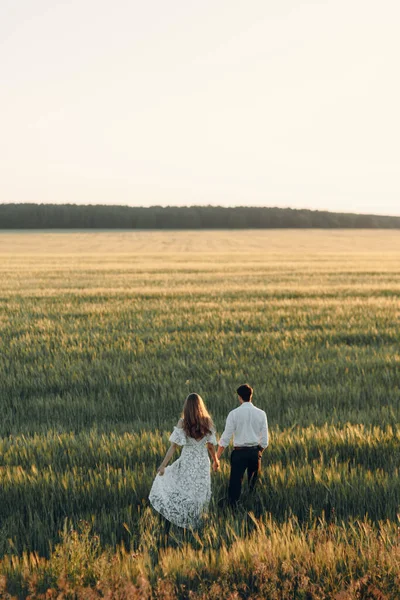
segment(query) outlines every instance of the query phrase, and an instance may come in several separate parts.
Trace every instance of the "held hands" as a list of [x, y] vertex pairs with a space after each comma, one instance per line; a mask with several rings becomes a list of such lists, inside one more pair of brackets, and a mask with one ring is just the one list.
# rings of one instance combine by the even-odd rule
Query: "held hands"
[[220, 462], [218, 458], [216, 456], [213, 461], [213, 467], [212, 467], [215, 472], [219, 470], [220, 466]]

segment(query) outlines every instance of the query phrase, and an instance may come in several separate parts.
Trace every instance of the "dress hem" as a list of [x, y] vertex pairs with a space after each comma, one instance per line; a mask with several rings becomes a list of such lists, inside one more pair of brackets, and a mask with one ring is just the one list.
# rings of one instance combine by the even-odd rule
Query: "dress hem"
[[149, 501], [153, 509], [157, 512], [164, 518], [173, 524], [183, 529], [195, 529], [198, 527], [188, 524], [190, 525], [183, 525], [180, 523], [165, 515], [160, 509], [155, 506], [150, 498], [149, 497]]

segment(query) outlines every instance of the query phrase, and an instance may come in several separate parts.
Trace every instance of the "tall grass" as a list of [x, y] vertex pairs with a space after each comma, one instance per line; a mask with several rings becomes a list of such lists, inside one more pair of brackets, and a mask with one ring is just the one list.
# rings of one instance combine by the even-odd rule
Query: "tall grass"
[[[222, 586], [228, 586], [232, 598], [312, 598], [335, 597], [339, 599], [393, 596], [398, 580], [397, 516], [400, 504], [400, 389], [400, 238], [396, 232], [285, 232], [213, 232], [17, 234], [0, 234], [0, 548], [3, 592], [19, 597], [62, 594], [114, 594], [109, 597], [223, 598]], [[188, 391], [201, 392], [221, 433], [227, 412], [236, 406], [235, 388], [246, 380], [255, 387], [255, 403], [268, 412], [271, 440], [256, 496], [245, 496], [237, 514], [228, 513], [218, 502], [227, 493], [228, 461], [213, 478], [213, 499], [206, 527], [197, 536], [174, 530], [168, 540], [163, 539], [163, 527], [145, 503], [149, 488]]]
[[[87, 432], [10, 437], [2, 440], [0, 447], [0, 520], [1, 524], [0, 552], [35, 550], [47, 556], [66, 516], [75, 525], [83, 518], [91, 520], [104, 545], [115, 545], [123, 540], [128, 545], [138, 539], [140, 517], [157, 468], [168, 447], [167, 434], [144, 432], [140, 434], [101, 434], [92, 430]], [[244, 498], [243, 508], [254, 512], [257, 518], [269, 511], [279, 523], [294, 514], [301, 522], [309, 520], [311, 514], [333, 520], [368, 516], [375, 521], [387, 518], [395, 520], [399, 508], [400, 490], [399, 463], [400, 429], [357, 426], [349, 425], [343, 428], [330, 427], [287, 430], [272, 433], [270, 448], [263, 457], [264, 465], [258, 492], [254, 497]], [[223, 520], [224, 514], [218, 506], [219, 501], [225, 497], [228, 474], [228, 461], [224, 461], [220, 473], [213, 475], [213, 494], [212, 513]], [[124, 523], [128, 526], [133, 538], [127, 532]]]
[[257, 521], [251, 513], [246, 513], [239, 532], [226, 522], [226, 535], [217, 552], [211, 545], [218, 534], [211, 522], [203, 535], [181, 536], [165, 547], [155, 514], [144, 514], [141, 550], [133, 553], [120, 545], [115, 552], [102, 548], [89, 523], [80, 523], [77, 530], [71, 529], [66, 521], [63, 528], [61, 543], [55, 547], [49, 559], [26, 553], [19, 557], [5, 557], [0, 563], [0, 595], [9, 598], [106, 598], [148, 600], [155, 599], [227, 600], [267, 598], [273, 600], [309, 599], [314, 600], [333, 598], [337, 600], [376, 599], [397, 600], [400, 586], [400, 549], [396, 524], [386, 520], [375, 525], [366, 520], [331, 525], [320, 519], [315, 519], [303, 528], [293, 517], [278, 525], [269, 515]]

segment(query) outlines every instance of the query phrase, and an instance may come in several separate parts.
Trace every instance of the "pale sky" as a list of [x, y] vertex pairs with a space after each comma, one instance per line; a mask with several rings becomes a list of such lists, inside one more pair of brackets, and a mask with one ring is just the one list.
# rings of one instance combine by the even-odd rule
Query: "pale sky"
[[262, 205], [400, 215], [400, 3], [396, 0], [321, 0], [312, 2], [281, 0], [2, 0], [0, 4], [0, 202], [91, 203], [142, 205]]

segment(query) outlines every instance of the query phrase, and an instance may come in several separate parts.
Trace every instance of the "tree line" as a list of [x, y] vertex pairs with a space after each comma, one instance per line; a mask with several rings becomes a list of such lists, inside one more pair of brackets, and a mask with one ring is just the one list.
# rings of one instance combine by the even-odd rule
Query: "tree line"
[[338, 213], [323, 211], [270, 207], [243, 207], [198, 206], [180, 207], [169, 206], [133, 207], [112, 205], [40, 204], [23, 203], [19, 204], [0, 204], [0, 229], [141, 229], [212, 229], [291, 228], [400, 228], [400, 217]]

